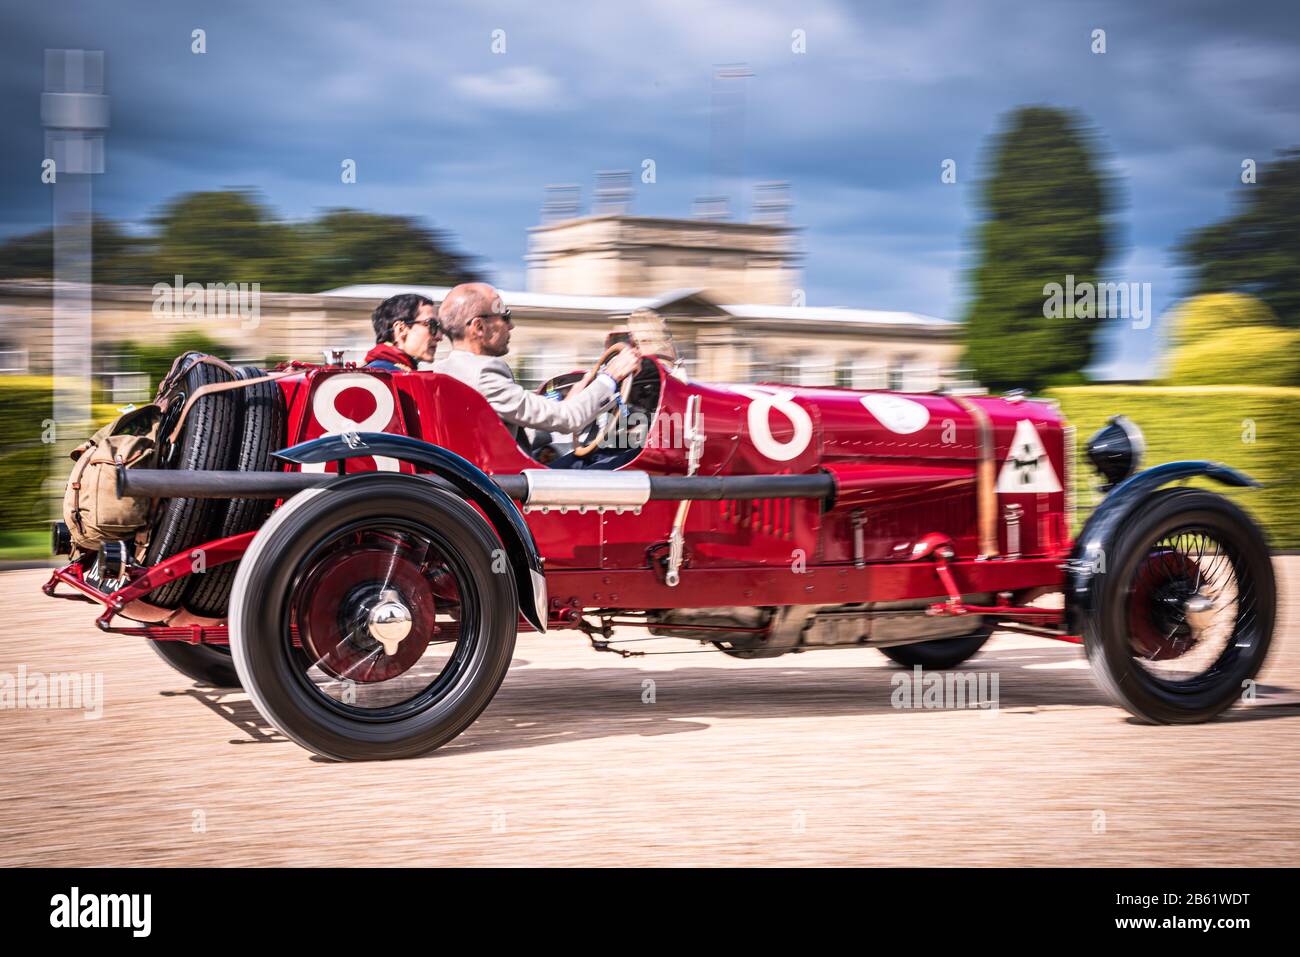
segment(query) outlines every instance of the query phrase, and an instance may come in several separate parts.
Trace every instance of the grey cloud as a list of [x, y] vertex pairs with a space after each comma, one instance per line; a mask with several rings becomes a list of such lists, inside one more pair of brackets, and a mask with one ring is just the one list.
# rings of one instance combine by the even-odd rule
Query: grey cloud
[[[1158, 310], [1180, 293], [1166, 249], [1188, 230], [1223, 215], [1242, 155], [1267, 160], [1276, 149], [1300, 143], [1300, 35], [1293, 3], [1123, 2], [722, 2], [655, 0], [633, 6], [597, 2], [541, 5], [470, 3], [323, 6], [299, 0], [222, 5], [77, 0], [10, 11], [0, 38], [0, 121], [7, 133], [0, 159], [0, 231], [31, 229], [48, 222], [50, 199], [39, 182], [41, 54], [46, 46], [106, 49], [113, 110], [108, 172], [96, 185], [100, 210], [136, 222], [176, 191], [233, 185], [257, 187], [287, 216], [342, 203], [424, 216], [453, 231], [502, 276], [517, 275], [545, 183], [574, 180], [589, 191], [596, 168], [638, 168], [643, 157], [656, 159], [658, 183], [637, 187], [638, 211], [682, 215], [709, 184], [708, 105], [712, 65], [740, 60], [750, 65], [742, 170], [746, 180], [789, 179], [809, 256], [805, 281], [810, 301], [960, 314], [964, 257], [983, 149], [1006, 109], [1039, 101], [1078, 109], [1099, 129], [1125, 186], [1128, 253], [1116, 268], [1159, 274]], [[1149, 362], [1145, 343], [1118, 339], [1119, 355]], [[1107, 29], [1108, 53], [1095, 57], [1087, 46], [1092, 28]], [[959, 185], [939, 185], [939, 162], [958, 161]], [[358, 161], [357, 186], [339, 185], [339, 161]], [[208, 54], [190, 54], [190, 30], [207, 30]], [[491, 53], [492, 30], [506, 30], [507, 54]], [[807, 54], [790, 52], [794, 29], [807, 31]]]

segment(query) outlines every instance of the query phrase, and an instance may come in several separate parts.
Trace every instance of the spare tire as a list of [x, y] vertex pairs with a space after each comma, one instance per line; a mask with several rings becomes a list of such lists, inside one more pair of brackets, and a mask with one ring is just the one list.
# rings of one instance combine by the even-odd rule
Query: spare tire
[[[159, 467], [188, 470], [227, 470], [233, 467], [240, 446], [241, 390], [223, 391], [204, 396], [189, 410], [176, 443], [166, 440], [188, 396], [201, 386], [213, 383], [231, 381], [231, 375], [220, 367], [200, 360], [202, 354], [195, 353], [186, 358], [190, 365], [170, 394], [161, 429]], [[152, 526], [145, 562], [149, 568], [167, 558], [210, 540], [213, 521], [224, 504], [221, 500], [177, 498], [159, 502]], [[164, 609], [178, 609], [190, 582], [188, 575], [162, 586], [143, 597], [145, 603]]]
[[[284, 447], [286, 428], [286, 410], [282, 392], [277, 381], [267, 381], [235, 390], [243, 396], [242, 437], [234, 467], [240, 471], [273, 471], [278, 469], [271, 454]], [[189, 576], [191, 583], [184, 599], [185, 607], [196, 615], [213, 618], [225, 618], [238, 561], [214, 567], [206, 573]], [[219, 500], [211, 539], [225, 538], [260, 528], [274, 507], [274, 501], [262, 499]], [[249, 365], [236, 370], [240, 379], [254, 379], [266, 375], [263, 370]]]

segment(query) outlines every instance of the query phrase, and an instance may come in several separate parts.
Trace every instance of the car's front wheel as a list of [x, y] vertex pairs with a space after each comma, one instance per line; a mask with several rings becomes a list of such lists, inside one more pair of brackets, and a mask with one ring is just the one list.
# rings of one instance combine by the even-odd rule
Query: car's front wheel
[[325, 757], [342, 760], [407, 758], [432, 751], [464, 731], [486, 707], [503, 679], [513, 654], [518, 616], [516, 586], [507, 564], [496, 559], [501, 545], [489, 524], [458, 497], [408, 476], [369, 473], [347, 477], [327, 487], [301, 492], [272, 515], [238, 566], [230, 604], [230, 644], [238, 674], [261, 714], [287, 737]]
[[1189, 723], [1205, 721], [1224, 711], [1248, 692], [1267, 655], [1274, 624], [1276, 593], [1270, 554], [1264, 536], [1248, 515], [1226, 498], [1189, 487], [1156, 493], [1120, 534], [1106, 556], [1108, 568], [1096, 575], [1092, 613], [1084, 623], [1085, 647], [1096, 678], [1111, 698], [1139, 719], [1152, 723]]

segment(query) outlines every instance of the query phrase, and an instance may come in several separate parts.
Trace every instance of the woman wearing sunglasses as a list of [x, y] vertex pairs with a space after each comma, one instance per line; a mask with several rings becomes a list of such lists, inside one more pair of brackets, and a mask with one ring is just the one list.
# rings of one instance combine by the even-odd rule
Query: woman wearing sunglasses
[[433, 301], [421, 295], [408, 293], [391, 297], [379, 305], [371, 315], [377, 343], [365, 356], [365, 367], [393, 371], [415, 371], [420, 362], [432, 362], [442, 333]]

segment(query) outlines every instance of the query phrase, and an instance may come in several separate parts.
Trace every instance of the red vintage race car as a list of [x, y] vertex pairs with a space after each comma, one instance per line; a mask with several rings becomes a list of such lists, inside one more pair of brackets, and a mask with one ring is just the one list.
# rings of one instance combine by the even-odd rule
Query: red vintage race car
[[[45, 593], [102, 603], [101, 629], [144, 637], [179, 672], [218, 686], [243, 686], [267, 721], [304, 747], [334, 759], [401, 758], [434, 750], [467, 728], [491, 700], [509, 667], [518, 631], [581, 630], [598, 650], [631, 653], [613, 633], [618, 624], [641, 625], [652, 635], [693, 639], [738, 658], [762, 658], [826, 647], [875, 647], [902, 665], [945, 670], [972, 656], [998, 628], [1083, 644], [1098, 680], [1115, 701], [1146, 722], [1178, 723], [1208, 720], [1238, 700], [1265, 660], [1274, 625], [1275, 585], [1266, 539], [1244, 511], [1218, 494], [1171, 484], [1201, 475], [1234, 487], [1256, 483], [1215, 462], [1175, 462], [1140, 471], [1141, 434], [1119, 416], [1087, 445], [1107, 492], [1075, 540], [1071, 535], [1074, 436], [1054, 405], [1014, 395], [901, 394], [775, 385], [720, 385], [689, 382], [672, 356], [645, 348], [640, 373], [625, 380], [621, 402], [554, 464], [589, 465], [591, 449], [623, 448], [600, 467], [549, 468], [519, 445], [479, 393], [447, 375], [363, 369], [337, 361], [283, 366], [274, 380], [255, 369], [237, 369], [247, 388], [202, 389], [234, 378], [221, 366], [191, 355], [170, 387], [158, 469], [118, 469], [118, 494], [156, 500], [147, 534], [76, 556], [45, 585]], [[583, 386], [576, 373], [542, 386], [545, 391]], [[56, 528], [56, 544], [69, 553], [66, 529]]]

